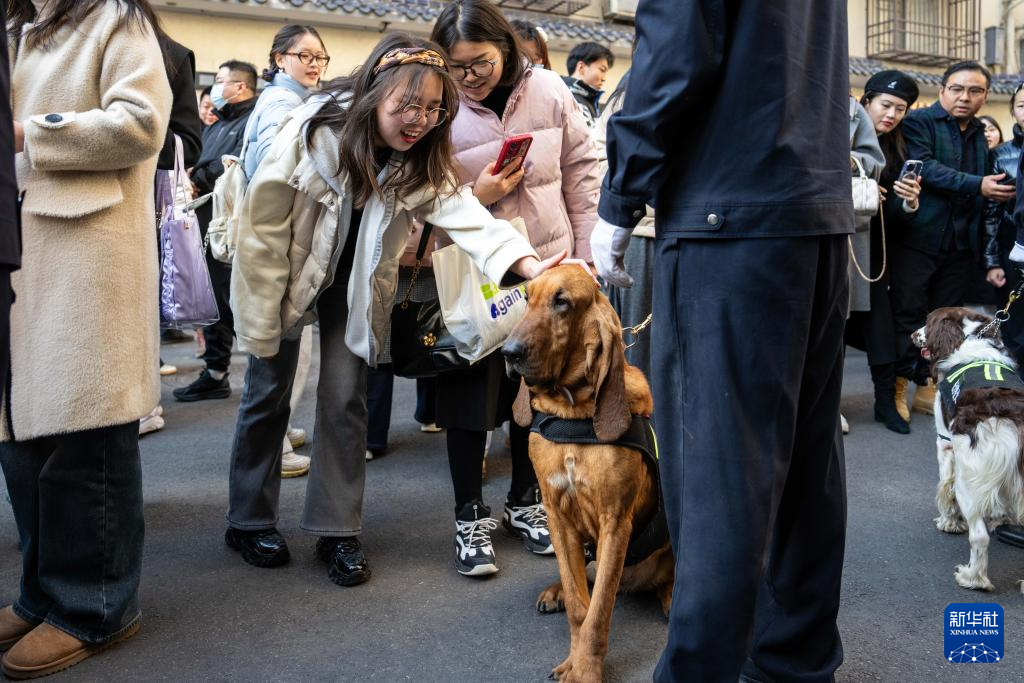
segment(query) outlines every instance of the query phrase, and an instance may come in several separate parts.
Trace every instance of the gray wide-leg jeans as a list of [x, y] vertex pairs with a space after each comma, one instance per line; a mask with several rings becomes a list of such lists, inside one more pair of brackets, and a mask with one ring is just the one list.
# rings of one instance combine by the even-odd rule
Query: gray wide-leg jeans
[[[321, 294], [317, 304], [320, 332], [320, 372], [318, 385], [314, 436], [305, 502], [300, 528], [308, 533], [323, 536], [352, 536], [361, 533], [367, 430], [366, 384], [367, 364], [347, 348], [344, 339], [348, 310], [346, 292], [347, 274], [338, 273], [333, 284]], [[229, 507], [227, 517], [229, 527], [246, 530], [274, 529], [278, 521], [282, 444], [287, 430], [290, 411], [289, 403], [297, 365], [300, 340], [282, 340], [278, 355], [268, 358], [250, 357], [234, 437], [229, 484]]]

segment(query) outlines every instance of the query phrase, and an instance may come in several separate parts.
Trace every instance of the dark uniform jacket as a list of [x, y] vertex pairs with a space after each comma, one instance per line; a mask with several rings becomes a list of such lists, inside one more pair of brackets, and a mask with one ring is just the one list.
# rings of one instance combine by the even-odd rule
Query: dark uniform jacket
[[845, 3], [815, 0], [646, 0], [638, 5], [637, 25], [642, 26], [623, 109], [609, 119], [607, 148], [609, 167], [603, 184], [599, 213], [610, 224], [632, 227], [646, 214], [645, 203], [655, 206], [658, 236], [714, 238], [805, 236], [853, 232], [853, 215], [850, 178], [848, 38]]
[[[987, 269], [998, 267], [1002, 267], [1000, 254], [1007, 254], [1012, 249], [1017, 230], [1014, 220], [1016, 199], [999, 202], [987, 198], [986, 210], [984, 262]], [[992, 165], [991, 172], [996, 175], [1006, 173], [1006, 182], [1013, 182], [1017, 181], [1024, 136], [1024, 132], [1018, 124], [1013, 125], [1013, 139], [999, 145], [991, 154]]]
[[[987, 144], [982, 129], [971, 136], [974, 165], [970, 168], [962, 168], [964, 153], [959, 123], [937, 102], [929, 107], [911, 111], [903, 121], [903, 131], [907, 146], [908, 158], [925, 162], [921, 173], [922, 187], [919, 210], [915, 219], [899, 237], [902, 245], [936, 256], [941, 250], [944, 233], [950, 223], [950, 216], [966, 202], [973, 204], [969, 229], [970, 248], [978, 254], [981, 250], [981, 233], [985, 212], [985, 201], [980, 191], [982, 177], [989, 172]], [[972, 119], [968, 126], [979, 127], [983, 125], [976, 119]]]
[[161, 38], [161, 47], [164, 51], [168, 74], [168, 79], [172, 92], [172, 106], [170, 119], [164, 145], [158, 158], [158, 169], [173, 170], [175, 153], [174, 136], [176, 134], [182, 139], [185, 167], [189, 168], [195, 165], [199, 159], [202, 145], [202, 123], [199, 118], [194, 79], [195, 73], [195, 59], [192, 51], [169, 38]]

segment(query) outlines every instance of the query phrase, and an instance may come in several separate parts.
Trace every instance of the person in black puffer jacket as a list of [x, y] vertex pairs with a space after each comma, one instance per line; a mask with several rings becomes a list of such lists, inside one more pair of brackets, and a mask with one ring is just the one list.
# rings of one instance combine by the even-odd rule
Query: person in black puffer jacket
[[[1016, 207], [1016, 199], [1003, 202], [987, 200], [986, 209], [984, 262], [988, 270], [987, 281], [997, 288], [997, 304], [1000, 309], [1006, 305], [1009, 294], [1019, 284], [1021, 277], [1020, 265], [1009, 262], [1009, 255], [1014, 246], [1017, 230], [1013, 215]], [[992, 153], [994, 174], [1006, 173], [1006, 183], [1017, 181], [1024, 138], [1024, 82], [1017, 87], [1011, 101], [1011, 112], [1015, 120], [1012, 139], [999, 145]], [[1001, 328], [1001, 334], [1004, 342], [1019, 364], [1024, 363], [1024, 314], [1011, 315]]]

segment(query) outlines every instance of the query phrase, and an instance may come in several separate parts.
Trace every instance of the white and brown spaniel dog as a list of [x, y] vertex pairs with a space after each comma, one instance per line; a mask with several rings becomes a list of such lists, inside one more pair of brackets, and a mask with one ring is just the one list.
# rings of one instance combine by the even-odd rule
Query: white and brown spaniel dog
[[987, 572], [988, 529], [1007, 522], [1020, 524], [1024, 515], [1024, 383], [1018, 375], [1016, 365], [996, 334], [977, 335], [992, 318], [961, 308], [941, 308], [930, 313], [925, 326], [913, 333], [912, 339], [931, 363], [933, 375], [940, 388], [936, 393], [935, 414], [939, 481], [936, 498], [939, 514], [935, 521], [938, 529], [948, 533], [969, 532], [971, 552], [969, 564], [957, 566], [954, 576], [960, 587], [993, 591]]

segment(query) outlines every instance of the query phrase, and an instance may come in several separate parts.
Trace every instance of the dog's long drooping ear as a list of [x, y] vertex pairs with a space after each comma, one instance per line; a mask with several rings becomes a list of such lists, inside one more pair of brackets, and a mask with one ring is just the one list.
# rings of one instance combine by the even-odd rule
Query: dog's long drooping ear
[[602, 441], [611, 442], [617, 440], [628, 428], [631, 421], [625, 388], [624, 350], [620, 324], [614, 310], [605, 298], [599, 294], [594, 306], [595, 313], [586, 330], [586, 376], [595, 393], [595, 413], [593, 421], [596, 436]]
[[521, 379], [518, 392], [512, 408], [513, 418], [520, 427], [527, 428], [531, 426], [533, 419], [533, 415], [529, 390], [524, 380]]

